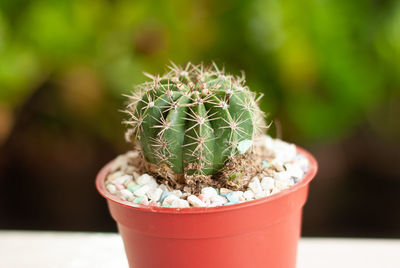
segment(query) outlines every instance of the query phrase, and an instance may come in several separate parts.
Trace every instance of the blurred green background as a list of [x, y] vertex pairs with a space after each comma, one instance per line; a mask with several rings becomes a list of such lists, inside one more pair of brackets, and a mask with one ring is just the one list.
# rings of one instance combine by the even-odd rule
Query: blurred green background
[[298, 144], [310, 150], [319, 160], [320, 172], [312, 186], [310, 198], [304, 214], [303, 235], [387, 237], [400, 237], [400, 123], [400, 2], [393, 0], [378, 1], [312, 0], [281, 1], [271, 0], [194, 1], [60, 0], [0, 0], [0, 228], [14, 229], [89, 230], [112, 231], [116, 228], [107, 213], [105, 203], [94, 190], [94, 177], [99, 168], [118, 154], [131, 148], [123, 140], [122, 110], [125, 100], [122, 95], [131, 92], [133, 85], [146, 81], [141, 72], [163, 73], [170, 60], [179, 64], [215, 61], [229, 72], [236, 74], [245, 69], [248, 85], [255, 91], [263, 92], [262, 107], [273, 121], [269, 134]]

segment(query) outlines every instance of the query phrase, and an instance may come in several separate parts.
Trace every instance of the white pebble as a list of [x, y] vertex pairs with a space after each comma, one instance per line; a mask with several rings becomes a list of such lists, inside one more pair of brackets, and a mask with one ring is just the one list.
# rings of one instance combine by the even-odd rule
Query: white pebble
[[201, 200], [206, 204], [204, 205], [208, 206], [212, 203], [211, 202], [210, 198], [204, 197], [202, 194], [198, 196], [200, 200]]
[[260, 192], [262, 192], [262, 187], [260, 182], [257, 176], [255, 176], [251, 181], [248, 186], [249, 186], [250, 189], [256, 194]]
[[108, 184], [106, 187], [109, 193], [110, 192], [112, 194], [116, 194], [117, 191], [115, 185], [111, 184]]
[[146, 194], [150, 189], [151, 188], [147, 185], [145, 185], [143, 186], [134, 192], [135, 195], [139, 197], [142, 197], [146, 195]]
[[295, 158], [297, 152], [296, 151], [296, 146], [293, 144], [289, 144], [280, 140], [276, 139], [275, 141], [273, 150], [275, 154], [276, 159], [283, 162], [287, 162], [290, 161]]
[[274, 146], [274, 139], [273, 139], [269, 136], [265, 135], [264, 138], [264, 146], [270, 150], [273, 150]]
[[280, 192], [281, 191], [277, 188], [273, 188], [270, 194], [271, 195], [275, 194]]
[[175, 200], [177, 200], [180, 198], [178, 197], [177, 196], [173, 194], [169, 194], [164, 200], [162, 204], [163, 206], [167, 205], [172, 206], [172, 202]]
[[150, 190], [152, 191], [158, 188], [158, 183], [156, 181], [152, 181], [148, 183], [145, 185], [149, 186]]
[[279, 190], [283, 190], [287, 188], [291, 185], [291, 180], [289, 179], [286, 179], [282, 180], [276, 180], [275, 183], [275, 187]]
[[286, 170], [290, 175], [292, 177], [298, 178], [302, 178], [304, 173], [300, 166], [298, 165], [290, 164], [286, 164], [285, 166]]
[[218, 206], [222, 205], [228, 202], [228, 201], [225, 197], [218, 195], [216, 195], [211, 197], [211, 205], [214, 205]]
[[167, 186], [165, 184], [161, 184], [157, 187], [159, 188], [163, 191], [168, 190]]
[[163, 192], [163, 190], [159, 188], [156, 189], [151, 192], [148, 192], [147, 194], [151, 201], [153, 201], [158, 202], [161, 197], [161, 196]]
[[114, 178], [114, 182], [113, 180], [114, 184], [119, 184], [124, 185], [122, 184], [127, 184], [132, 181], [133, 177], [130, 175], [126, 175], [119, 177], [115, 179]]
[[274, 187], [274, 179], [270, 177], [263, 177], [261, 183], [261, 185], [264, 191], [269, 191], [273, 189]]
[[206, 198], [210, 198], [219, 194], [217, 192], [213, 187], [206, 187], [201, 190], [202, 195]]
[[296, 164], [300, 166], [300, 167], [303, 171], [305, 174], [308, 170], [309, 162], [307, 158], [301, 155], [299, 158], [299, 159], [296, 160]]
[[176, 199], [172, 201], [171, 206], [171, 207], [180, 208], [185, 208], [189, 207], [189, 205], [188, 201], [181, 199]]
[[119, 192], [120, 197], [124, 200], [132, 201], [134, 197], [132, 193], [128, 190], [124, 189]]
[[190, 204], [194, 207], [202, 207], [206, 206], [206, 204], [196, 196], [194, 195], [189, 195], [187, 199]]
[[263, 192], [259, 192], [255, 194], [255, 199], [257, 199], [265, 197], [269, 195], [269, 192], [265, 191], [261, 191]]
[[232, 192], [232, 190], [225, 188], [220, 188], [220, 193], [221, 195], [225, 195], [231, 192]]
[[281, 172], [276, 172], [274, 175], [275, 180], [279, 180], [278, 181], [280, 180], [285, 181], [289, 179], [290, 179], [291, 176], [289, 172], [285, 171]]
[[179, 197], [180, 198], [181, 198], [183, 194], [182, 194], [181, 190], [173, 190], [171, 193]]
[[121, 171], [117, 171], [113, 173], [110, 174], [110, 176], [109, 174], [107, 178], [111, 181], [113, 181], [117, 178], [122, 176], [125, 174]]
[[255, 195], [253, 191], [249, 190], [248, 190], [244, 192], [243, 196], [247, 201], [252, 200], [254, 199]]
[[240, 200], [244, 199], [243, 198], [243, 194], [245, 194], [241, 191], [236, 191], [232, 192], [232, 195], [234, 195]]
[[185, 192], [184, 192], [181, 197], [183, 199], [184, 199], [190, 195], [189, 193]]
[[150, 204], [149, 203], [147, 196], [144, 196], [142, 201], [141, 204], [146, 206]]
[[156, 182], [156, 180], [151, 176], [147, 174], [142, 174], [144, 175], [139, 176], [136, 180], [138, 184], [143, 185]]

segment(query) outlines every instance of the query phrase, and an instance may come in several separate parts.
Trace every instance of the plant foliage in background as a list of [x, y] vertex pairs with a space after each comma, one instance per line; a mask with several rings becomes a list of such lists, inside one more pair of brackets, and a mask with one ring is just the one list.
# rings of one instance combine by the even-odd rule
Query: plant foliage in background
[[[153, 1], [35, 0], [1, 0], [0, 5], [0, 117], [9, 119], [2, 121], [0, 130], [13, 122], [15, 113], [39, 87], [50, 80], [66, 103], [77, 112], [76, 118], [84, 118], [87, 113], [90, 127], [100, 136], [116, 127], [101, 115], [120, 107], [121, 93], [127, 93], [133, 85], [142, 82], [141, 71], [164, 72], [158, 68], [171, 60], [180, 63], [213, 59], [232, 67], [231, 73], [244, 69], [251, 82], [249, 86], [265, 93], [262, 104], [281, 122], [286, 136], [313, 140], [339, 138], [348, 133], [383, 107], [383, 114], [392, 116], [394, 112], [390, 102], [399, 100], [400, 74], [400, 1], [302, 1], [253, 0], [245, 1]], [[375, 120], [372, 124], [378, 128], [380, 120]], [[389, 116], [381, 116], [383, 122]]]

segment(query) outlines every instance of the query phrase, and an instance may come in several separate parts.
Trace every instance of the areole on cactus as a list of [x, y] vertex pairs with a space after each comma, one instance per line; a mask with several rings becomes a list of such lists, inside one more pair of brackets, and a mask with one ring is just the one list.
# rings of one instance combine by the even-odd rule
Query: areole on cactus
[[221, 169], [228, 158], [237, 154], [244, 153], [251, 147], [253, 139], [262, 132], [265, 125], [263, 113], [258, 107], [256, 93], [250, 91], [245, 84], [244, 73], [240, 77], [227, 74], [218, 68], [215, 63], [209, 66], [188, 64], [183, 68], [172, 63], [171, 70], [162, 76], [154, 76], [146, 74], [152, 81], [141, 84], [130, 98], [126, 111], [131, 117], [125, 122], [128, 124], [127, 139], [138, 143], [145, 159], [154, 165], [166, 167], [177, 175], [214, 175]]

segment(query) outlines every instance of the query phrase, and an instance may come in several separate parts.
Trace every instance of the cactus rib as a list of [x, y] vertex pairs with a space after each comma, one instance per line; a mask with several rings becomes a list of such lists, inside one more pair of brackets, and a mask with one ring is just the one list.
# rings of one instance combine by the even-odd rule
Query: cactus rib
[[215, 65], [209, 66], [188, 64], [183, 68], [172, 63], [169, 72], [162, 76], [154, 76], [145, 74], [153, 80], [138, 86], [140, 93], [131, 96], [126, 110], [130, 117], [126, 122], [129, 126], [128, 133], [129, 139], [138, 142], [147, 161], [156, 165], [165, 165], [176, 174], [191, 174], [211, 175], [216, 173], [222, 168], [228, 157], [238, 153], [237, 146], [240, 142], [253, 139], [263, 128], [263, 114], [258, 107], [255, 95], [244, 83], [244, 77], [235, 77], [224, 72]]

